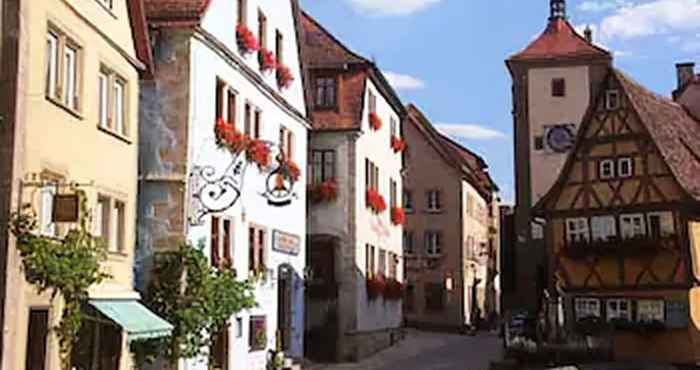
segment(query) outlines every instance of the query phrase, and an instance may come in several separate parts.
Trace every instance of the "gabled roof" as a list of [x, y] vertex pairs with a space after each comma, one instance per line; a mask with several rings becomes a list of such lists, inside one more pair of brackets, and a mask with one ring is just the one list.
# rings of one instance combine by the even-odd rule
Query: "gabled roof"
[[209, 6], [211, 0], [144, 0], [145, 4], [146, 16], [149, 22], [161, 25], [199, 25], [201, 20]]
[[511, 56], [508, 61], [560, 60], [558, 59], [597, 58], [603, 58], [610, 59], [611, 55], [608, 51], [601, 48], [588, 41], [577, 32], [566, 19], [560, 18], [551, 19], [543, 33], [523, 50]]
[[[677, 181], [691, 199], [700, 202], [700, 145], [700, 123], [690, 116], [682, 106], [665, 97], [660, 96], [648, 90], [618, 70], [611, 68], [609, 73], [618, 81], [622, 91], [636, 113], [644, 127]], [[584, 136], [595, 112], [597, 102], [590, 105], [582, 121], [574, 148], [569, 154], [565, 164], [554, 186], [538, 202], [535, 206], [537, 210], [542, 210], [546, 202], [558, 193], [559, 189], [566, 180], [571, 170], [575, 155], [582, 146]], [[603, 99], [605, 94], [599, 94], [597, 99]]]
[[130, 24], [132, 31], [132, 35], [137, 58], [145, 65], [146, 69], [145, 74], [148, 75], [153, 71], [153, 58], [152, 53], [146, 20], [143, 0], [129, 0], [127, 3], [129, 12]]
[[306, 12], [302, 11], [301, 23], [304, 31], [304, 40], [300, 40], [305, 45], [305, 56], [308, 67], [312, 68], [325, 67], [335, 67], [347, 64], [359, 63], [360, 64], [370, 63], [370, 61], [352, 51], [348, 48], [318, 22]]
[[498, 189], [485, 171], [487, 167], [483, 159], [469, 150], [436, 130], [432, 124], [418, 108], [413, 104], [409, 104], [407, 108], [408, 124], [413, 124], [421, 134], [425, 137], [426, 141], [445, 161], [449, 165], [462, 174], [466, 179], [480, 194], [486, 201], [490, 201], [492, 197], [492, 192]]

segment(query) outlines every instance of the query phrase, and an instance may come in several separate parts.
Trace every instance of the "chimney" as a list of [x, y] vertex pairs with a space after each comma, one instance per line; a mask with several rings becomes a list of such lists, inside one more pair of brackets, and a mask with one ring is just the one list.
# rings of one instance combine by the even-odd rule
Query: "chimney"
[[695, 66], [695, 62], [688, 62], [686, 63], [680, 63], [676, 64], [678, 89], [682, 88], [694, 78], [695, 70], [694, 72]]
[[584, 31], [584, 36], [588, 43], [592, 43], [593, 41], [593, 32], [591, 28], [587, 25]]

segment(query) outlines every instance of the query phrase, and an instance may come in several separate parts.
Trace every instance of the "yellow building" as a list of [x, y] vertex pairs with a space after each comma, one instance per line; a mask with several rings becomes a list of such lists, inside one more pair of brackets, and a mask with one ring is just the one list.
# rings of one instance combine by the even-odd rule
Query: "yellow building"
[[39, 218], [39, 232], [48, 237], [60, 238], [76, 223], [57, 223], [53, 217], [55, 195], [72, 193], [71, 183], [87, 194], [93, 232], [105, 240], [108, 250], [108, 258], [103, 269], [113, 277], [91, 289], [88, 310], [92, 319], [85, 325], [74, 360], [78, 369], [131, 369], [128, 342], [135, 339], [167, 333], [171, 326], [158, 318], [138, 303], [139, 295], [133, 289], [137, 179], [139, 77], [141, 73], [148, 73], [150, 60], [141, 0], [13, 0], [2, 2], [2, 67], [0, 74], [0, 113], [2, 120], [0, 131], [0, 266], [3, 271], [0, 286], [4, 310], [0, 316], [2, 347], [0, 368], [16, 370], [58, 369], [60, 365], [56, 336], [46, 330], [60, 321], [60, 307], [46, 295], [38, 295], [35, 288], [26, 282], [20, 269], [21, 260], [7, 230], [7, 220], [10, 212], [25, 203], [31, 204]]

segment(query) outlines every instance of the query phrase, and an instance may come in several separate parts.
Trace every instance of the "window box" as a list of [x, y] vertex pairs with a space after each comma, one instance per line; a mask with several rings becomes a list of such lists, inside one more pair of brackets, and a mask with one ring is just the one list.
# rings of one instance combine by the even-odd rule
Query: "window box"
[[278, 87], [284, 89], [289, 88], [294, 80], [292, 73], [289, 67], [288, 67], [283, 64], [277, 64], [277, 71], [276, 75], [277, 79]]
[[379, 275], [379, 276], [367, 278], [366, 282], [367, 296], [369, 300], [376, 300], [380, 296], [384, 295], [385, 290], [387, 285], [385, 280], [383, 276]]
[[405, 222], [405, 218], [406, 218], [404, 210], [400, 207], [393, 207], [391, 211], [391, 220], [394, 225], [403, 225]]
[[233, 154], [237, 154], [245, 150], [248, 145], [250, 139], [244, 135], [244, 134], [237, 130], [233, 124], [226, 122], [222, 119], [218, 119], [215, 126], [215, 131], [216, 143], [219, 148], [224, 148], [228, 150]]
[[371, 112], [369, 116], [369, 118], [370, 128], [375, 131], [381, 129], [382, 125], [383, 124], [381, 119], [377, 113], [375, 112]]
[[393, 301], [397, 301], [402, 299], [404, 295], [404, 288], [403, 284], [396, 279], [392, 278], [387, 281], [386, 284], [385, 289], [383, 293], [385, 300]]
[[239, 24], [236, 28], [236, 32], [237, 40], [239, 51], [243, 54], [249, 54], [258, 51], [260, 48], [259, 42], [253, 33], [247, 26], [243, 24]]
[[391, 141], [391, 147], [394, 151], [396, 153], [402, 152], [406, 149], [407, 145], [405, 141], [402, 139], [395, 136], [392, 136]]
[[276, 69], [276, 59], [274, 54], [269, 50], [262, 48], [260, 51], [260, 67], [263, 72], [268, 72], [272, 71]]
[[270, 160], [270, 156], [271, 152], [269, 147], [261, 140], [255, 140], [251, 141], [246, 150], [246, 157], [248, 161], [253, 163], [257, 165], [260, 170], [264, 170], [269, 166]]
[[381, 194], [377, 191], [373, 189], [368, 189], [366, 195], [367, 199], [367, 203], [369, 207], [375, 214], [379, 214], [385, 211], [387, 207], [386, 201]]
[[332, 202], [336, 200], [338, 195], [338, 186], [335, 180], [331, 179], [316, 185], [309, 185], [308, 189], [309, 197], [313, 203], [317, 203]]

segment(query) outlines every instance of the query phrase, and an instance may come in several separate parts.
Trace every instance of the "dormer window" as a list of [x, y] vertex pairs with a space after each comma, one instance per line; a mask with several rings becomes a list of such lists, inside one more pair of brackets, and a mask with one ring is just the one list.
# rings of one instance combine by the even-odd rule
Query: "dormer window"
[[620, 104], [620, 99], [619, 92], [620, 91], [612, 89], [614, 90], [608, 90], [606, 91], [605, 100], [605, 104], [606, 110], [615, 110], [619, 108]]
[[552, 80], [551, 87], [552, 93], [552, 97], [565, 97], [566, 95], [566, 86], [565, 79], [561, 78], [557, 78]]

